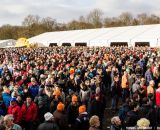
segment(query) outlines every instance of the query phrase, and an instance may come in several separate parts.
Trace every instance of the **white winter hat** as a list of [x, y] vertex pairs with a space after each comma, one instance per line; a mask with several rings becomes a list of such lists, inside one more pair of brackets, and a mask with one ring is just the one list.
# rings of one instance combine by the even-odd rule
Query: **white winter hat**
[[52, 119], [53, 117], [53, 115], [49, 112], [48, 112], [44, 115], [45, 121], [48, 121]]

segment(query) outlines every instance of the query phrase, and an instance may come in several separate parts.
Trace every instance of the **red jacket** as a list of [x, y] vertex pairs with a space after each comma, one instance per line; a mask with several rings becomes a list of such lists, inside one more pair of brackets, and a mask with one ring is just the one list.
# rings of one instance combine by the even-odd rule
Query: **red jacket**
[[156, 91], [156, 105], [160, 107], [160, 89], [159, 87]]
[[17, 104], [13, 106], [9, 106], [8, 109], [8, 114], [13, 114], [14, 119], [14, 123], [19, 124], [20, 124], [22, 117], [21, 109], [20, 106], [18, 106]]
[[29, 121], [36, 121], [37, 117], [37, 105], [33, 102], [27, 107], [26, 103], [23, 104], [21, 109], [22, 115], [23, 120], [28, 122]]

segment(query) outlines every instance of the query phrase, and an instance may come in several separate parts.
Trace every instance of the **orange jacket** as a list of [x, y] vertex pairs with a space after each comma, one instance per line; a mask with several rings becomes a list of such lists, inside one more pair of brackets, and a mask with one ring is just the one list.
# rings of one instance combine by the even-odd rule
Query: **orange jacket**
[[151, 93], [152, 94], [154, 94], [154, 88], [150, 86], [148, 86], [147, 89], [147, 95]]
[[121, 84], [122, 88], [128, 88], [129, 83], [128, 82], [128, 78], [124, 75], [122, 76], [122, 80]]

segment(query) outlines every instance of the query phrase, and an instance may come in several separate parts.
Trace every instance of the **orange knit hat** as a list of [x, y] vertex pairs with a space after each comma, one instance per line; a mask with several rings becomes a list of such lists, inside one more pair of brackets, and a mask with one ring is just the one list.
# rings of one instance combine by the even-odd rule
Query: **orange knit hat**
[[86, 111], [86, 107], [87, 106], [83, 105], [79, 107], [79, 113], [87, 112]]
[[55, 89], [57, 90], [54, 90], [53, 95], [58, 97], [61, 96], [61, 93], [59, 89]]
[[72, 98], [72, 102], [77, 102], [78, 100], [77, 96], [75, 95], [73, 95]]
[[59, 111], [63, 111], [65, 106], [64, 105], [61, 101], [57, 106], [57, 110]]
[[74, 72], [74, 68], [70, 68], [70, 74], [74, 74], [75, 70]]

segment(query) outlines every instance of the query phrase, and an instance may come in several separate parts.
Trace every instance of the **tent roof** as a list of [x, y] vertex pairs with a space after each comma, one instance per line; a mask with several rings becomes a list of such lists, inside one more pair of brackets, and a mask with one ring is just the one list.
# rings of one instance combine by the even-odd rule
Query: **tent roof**
[[150, 25], [144, 25], [132, 26], [118, 27], [104, 28], [94, 29], [76, 30], [64, 31], [50, 32], [44, 33], [34, 37], [30, 38], [29, 41], [31, 43], [42, 43], [46, 46], [49, 46], [50, 43], [58, 43], [58, 45], [64, 43], [69, 43], [73, 44], [77, 42], [85, 42], [91, 45], [95, 45], [93, 44], [98, 43], [101, 45], [99, 46], [112, 42], [134, 42], [140, 40], [140, 41], [144, 41], [144, 39], [151, 41], [156, 41], [154, 40], [160, 39], [160, 24], [154, 24]]

